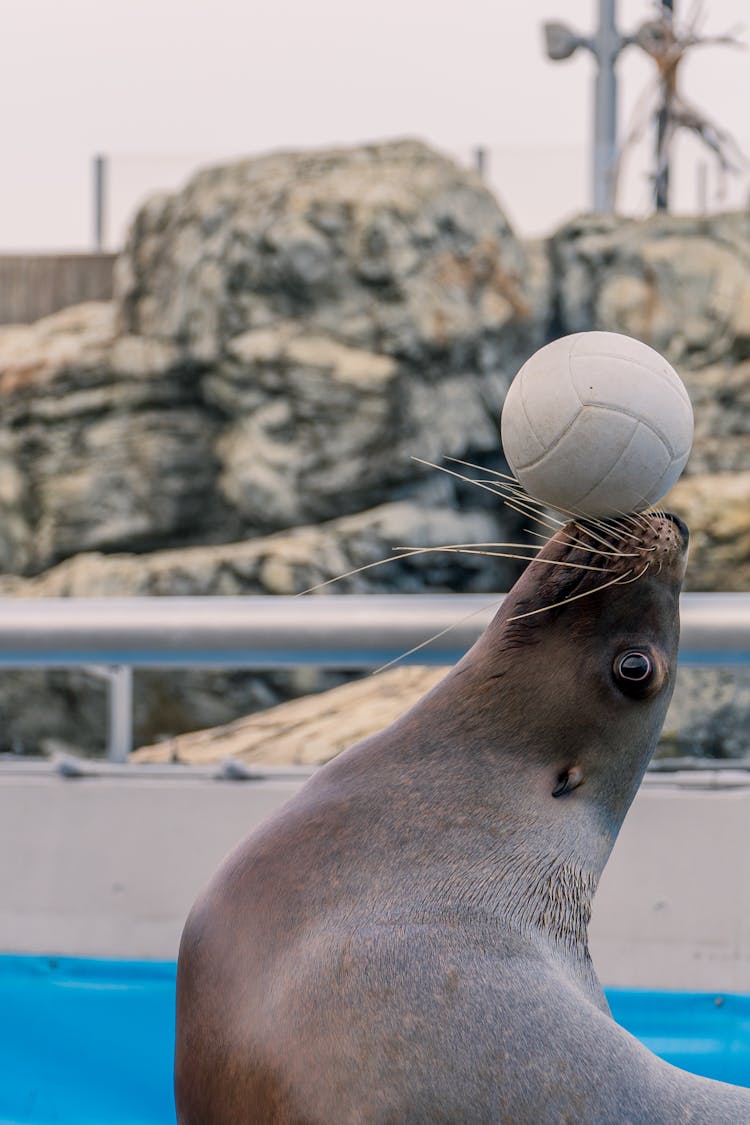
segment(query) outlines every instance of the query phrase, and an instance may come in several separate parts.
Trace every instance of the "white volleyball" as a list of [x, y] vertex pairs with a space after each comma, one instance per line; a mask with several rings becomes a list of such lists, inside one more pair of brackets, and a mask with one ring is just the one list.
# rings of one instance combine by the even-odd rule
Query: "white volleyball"
[[693, 414], [689, 396], [678, 374], [658, 352], [634, 338], [612, 332], [592, 331], [565, 336], [541, 348], [522, 366], [509, 389], [502, 412], [501, 429], [503, 449], [511, 470], [527, 492], [548, 505], [580, 516], [609, 517], [654, 505], [677, 480], [689, 457], [693, 433]]

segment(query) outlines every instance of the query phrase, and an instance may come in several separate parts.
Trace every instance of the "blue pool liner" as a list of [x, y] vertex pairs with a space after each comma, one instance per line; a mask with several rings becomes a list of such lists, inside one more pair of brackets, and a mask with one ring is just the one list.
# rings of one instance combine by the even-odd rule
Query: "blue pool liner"
[[[175, 969], [174, 962], [139, 962], [0, 955], [0, 1125], [175, 1125], [172, 1087]], [[658, 1055], [685, 1070], [750, 1087], [750, 995], [610, 989], [607, 994], [615, 1019]]]

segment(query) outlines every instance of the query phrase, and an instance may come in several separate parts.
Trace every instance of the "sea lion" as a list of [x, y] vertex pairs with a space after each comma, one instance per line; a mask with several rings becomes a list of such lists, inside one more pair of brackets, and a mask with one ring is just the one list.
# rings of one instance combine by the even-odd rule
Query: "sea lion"
[[750, 1121], [750, 1092], [681, 1072], [657, 1058], [613, 1021], [587, 951], [587, 929], [592, 895], [659, 736], [674, 680], [679, 625], [678, 597], [685, 566], [688, 531], [677, 517], [659, 514], [608, 523], [569, 523], [551, 539], [513, 588], [489, 628], [450, 673], [400, 720], [322, 767], [295, 798], [237, 848], [198, 900], [186, 924], [178, 964], [176, 1102], [181, 1125], [430, 1123], [534, 1125], [685, 1122], [734, 1125]]

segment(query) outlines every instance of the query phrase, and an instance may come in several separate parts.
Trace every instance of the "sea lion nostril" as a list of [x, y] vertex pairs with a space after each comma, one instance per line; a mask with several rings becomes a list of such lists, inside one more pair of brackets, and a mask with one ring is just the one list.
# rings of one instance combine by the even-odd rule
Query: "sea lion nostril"
[[684, 521], [678, 516], [670, 512], [665, 512], [664, 517], [670, 521], [676, 526], [680, 533], [684, 544], [687, 545], [690, 537], [689, 529]]

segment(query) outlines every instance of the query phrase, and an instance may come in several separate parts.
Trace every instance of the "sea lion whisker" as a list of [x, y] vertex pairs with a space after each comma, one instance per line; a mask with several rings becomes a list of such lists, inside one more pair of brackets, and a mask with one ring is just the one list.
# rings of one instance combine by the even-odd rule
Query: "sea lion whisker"
[[[408, 557], [408, 553], [405, 552], [400, 554], [390, 556], [384, 559], [380, 559], [343, 573], [298, 592], [295, 596], [300, 597], [313, 592], [324, 587], [341, 580], [358, 574], [373, 568]], [[409, 553], [416, 554], [422, 553], [422, 549], [412, 551]]]
[[[522, 489], [503, 482], [496, 483], [477, 479], [425, 460], [413, 455], [413, 460], [453, 476], [463, 481], [477, 486], [501, 498], [506, 505], [521, 514], [529, 516], [541, 525], [548, 527], [554, 531], [559, 527], [564, 526], [564, 521], [557, 519], [549, 513], [547, 507], [535, 501]], [[504, 489], [508, 490], [512, 499], [531, 510], [522, 512], [514, 506]], [[542, 512], [547, 519], [543, 519], [534, 512]], [[460, 463], [465, 463], [455, 458], [449, 458]]]
[[[622, 576], [618, 584], [629, 584], [635, 582], [645, 574], [651, 564], [649, 562], [632, 578], [626, 578], [626, 576]], [[626, 572], [627, 574], [632, 572]]]
[[546, 506], [530, 498], [528, 493], [521, 489], [514, 489], [510, 484], [500, 481], [500, 482], [490, 479], [480, 477], [471, 479], [478, 483], [482, 483], [491, 487], [500, 494], [500, 489], [510, 489], [514, 494], [528, 498], [541, 510], [546, 510]]
[[[590, 528], [574, 523], [575, 528], [588, 535], [594, 540], [602, 545], [593, 547], [581, 540], [566, 532], [559, 533], [564, 537], [566, 542], [582, 550], [592, 554], [615, 558], [625, 558], [638, 557], [641, 551], [624, 551], [617, 548], [615, 544], [605, 538], [592, 533]], [[618, 536], [617, 539], [623, 539], [627, 536]]]
[[[575, 538], [565, 531], [562, 531], [557, 533], [566, 544], [573, 546], [582, 551], [595, 555], [616, 558], [624, 558], [637, 557], [638, 552], [608, 551], [598, 547], [592, 547], [580, 540]], [[549, 537], [543, 535], [530, 528], [523, 528], [526, 533], [549, 542]]]
[[[529, 556], [500, 551], [491, 551], [471, 549], [463, 547], [447, 546], [419, 548], [406, 547], [402, 549], [410, 554], [417, 553], [431, 553], [442, 552], [481, 555], [489, 557], [499, 557], [517, 560], [576, 569], [598, 571], [606, 571], [608, 567], [601, 567], [554, 559], [547, 559], [536, 556]], [[400, 550], [397, 546], [394, 550]], [[528, 548], [536, 550], [538, 548]]]
[[505, 481], [511, 482], [520, 488], [523, 487], [513, 474], [507, 474], [487, 466], [481, 466], [472, 462], [451, 456], [446, 456], [445, 459], [454, 463], [477, 469], [480, 471], [488, 472], [494, 476], [498, 477]]
[[[608, 582], [596, 587], [571, 596], [558, 602], [521, 614], [515, 615], [507, 619], [508, 623], [545, 612], [554, 608], [558, 608], [571, 602], [598, 592], [615, 584], [621, 583], [623, 575], [618, 577]], [[625, 576], [631, 573], [631, 571], [626, 571]]]
[[516, 548], [538, 552], [542, 550], [542, 547], [525, 543], [505, 542], [491, 542], [472, 542], [447, 544], [423, 547], [418, 547], [410, 545], [394, 545], [390, 550], [397, 551], [417, 551], [444, 550], [470, 548], [480, 548], [495, 547]]
[[573, 515], [573, 518], [583, 524], [590, 532], [595, 528], [600, 535], [603, 535], [608, 542], [613, 538], [616, 540], [622, 540], [630, 537], [634, 534], [632, 530], [624, 530], [622, 526], [622, 520], [615, 522], [611, 519], [596, 519], [586, 516], [577, 516]]
[[[450, 544], [439, 547], [426, 549], [445, 549], [491, 547], [507, 547], [538, 551], [542, 550], [542, 547], [524, 543], [492, 542], [478, 542], [476, 543], [466, 543]], [[566, 536], [566, 540], [583, 551], [591, 554], [616, 558], [632, 558], [639, 557], [640, 552], [607, 551], [591, 547], [582, 542]], [[544, 540], [546, 545], [550, 538], [530, 529], [525, 529], [527, 533]], [[410, 547], [398, 547], [394, 546], [392, 550], [406, 550], [417, 549]]]
[[540, 500], [531, 494], [519, 484], [508, 481], [496, 481], [495, 487], [501, 495], [504, 492], [526, 503], [531, 507], [545, 514], [550, 513], [550, 509], [563, 513], [561, 509], [552, 506]]
[[[547, 515], [549, 506], [538, 500], [529, 493], [514, 476], [506, 474], [487, 466], [482, 466], [462, 459], [446, 455], [445, 460], [484, 472], [490, 473], [494, 477], [500, 478], [496, 483], [481, 478], [478, 482], [475, 478], [460, 478], [469, 480], [473, 483], [480, 483], [494, 491], [505, 489], [517, 498], [522, 500], [530, 506]], [[562, 525], [562, 521], [555, 521]], [[499, 496], [503, 493], [498, 491]]]
[[420, 643], [381, 666], [373, 670], [372, 675], [376, 675], [414, 654], [472, 618], [488, 610], [497, 608], [502, 602], [504, 596], [487, 606], [483, 606], [462, 617]]
[[[567, 544], [592, 554], [615, 558], [624, 558], [637, 557], [640, 552], [627, 552], [617, 549], [614, 544], [592, 533], [587, 529], [575, 524], [581, 531], [586, 532], [603, 546], [593, 547], [582, 540], [575, 537], [565, 530], [567, 525], [562, 524], [559, 530], [527, 511], [506, 499], [505, 504], [513, 510], [533, 519], [541, 525], [548, 527], [564, 540]], [[527, 533], [548, 541], [548, 537], [529, 528], [525, 528]], [[623, 535], [617, 537], [621, 539], [627, 538]]]
[[497, 489], [487, 484], [484, 484], [468, 476], [418, 457], [412, 455], [411, 459], [421, 464], [453, 476], [467, 483], [469, 483], [490, 492], [494, 495], [498, 495]]
[[626, 522], [629, 526], [643, 530], [648, 530], [649, 526], [648, 520], [643, 513], [635, 509], [627, 511], [619, 509], [615, 509], [616, 515], [620, 522]]
[[503, 500], [507, 507], [512, 507], [514, 512], [524, 515], [530, 516], [536, 523], [541, 523], [544, 528], [551, 528], [553, 532], [565, 527], [562, 520], [555, 520], [555, 517], [543, 508], [542, 509], [544, 520], [541, 515], [535, 513], [541, 511], [520, 496], [507, 496], [502, 493], [497, 493]]
[[[618, 541], [635, 539], [639, 547], [642, 542], [642, 532], [646, 529], [641, 527], [629, 518], [627, 513], [616, 512], [613, 516], [604, 521], [600, 521], [601, 530], [606, 533], [607, 537], [612, 538]], [[582, 521], [588, 526], [590, 520], [586, 519]]]
[[632, 512], [630, 513], [620, 513], [620, 519], [632, 527], [638, 530], [645, 531], [648, 527], [648, 522], [638, 513]]
[[[595, 538], [593, 529], [596, 528], [603, 533], [610, 533], [613, 529], [608, 521], [594, 517], [584, 516], [579, 512], [556, 505], [544, 505], [543, 509], [548, 516], [550, 507], [566, 518], [562, 521], [558, 521], [562, 527], [565, 522], [572, 522], [578, 526], [580, 530], [587, 530]], [[585, 528], [580, 525], [585, 522]], [[621, 534], [620, 538], [625, 538]]]
[[612, 551], [616, 550], [615, 546], [612, 542], [590, 526], [589, 521], [581, 522], [574, 520], [574, 525], [582, 534], [587, 535], [596, 542], [604, 546], [607, 550]]
[[556, 530], [561, 529], [565, 526], [565, 521], [559, 520], [549, 513], [548, 509], [539, 509], [530, 504], [522, 496], [506, 495], [500, 492], [499, 494], [508, 506], [515, 505], [520, 505], [516, 510], [521, 511], [547, 526]]
[[[544, 504], [528, 493], [516, 477], [492, 468], [447, 455], [446, 460], [488, 473], [500, 480], [493, 489], [492, 481], [482, 478], [478, 479], [461, 476], [461, 478], [503, 495], [500, 489], [505, 489], [516, 502], [527, 506], [533, 511], [542, 512], [546, 518], [562, 526], [564, 522], [556, 519], [549, 511], [550, 507], [575, 521], [584, 518], [590, 533], [592, 526], [607, 535], [614, 533], [620, 539], [626, 538], [625, 534], [617, 531], [611, 520], [591, 516], [581, 517], [580, 513], [555, 505]], [[645, 530], [649, 523], [637, 512], [626, 512], [616, 509], [619, 520], [627, 522], [629, 526]], [[614, 545], [607, 542], [607, 547], [615, 553]], [[507, 497], [504, 497], [506, 503], [510, 508]]]
[[518, 506], [507, 498], [504, 498], [504, 505], [526, 518], [529, 518], [540, 525], [546, 527], [554, 533], [558, 533], [560, 529], [557, 527], [522, 507]]

